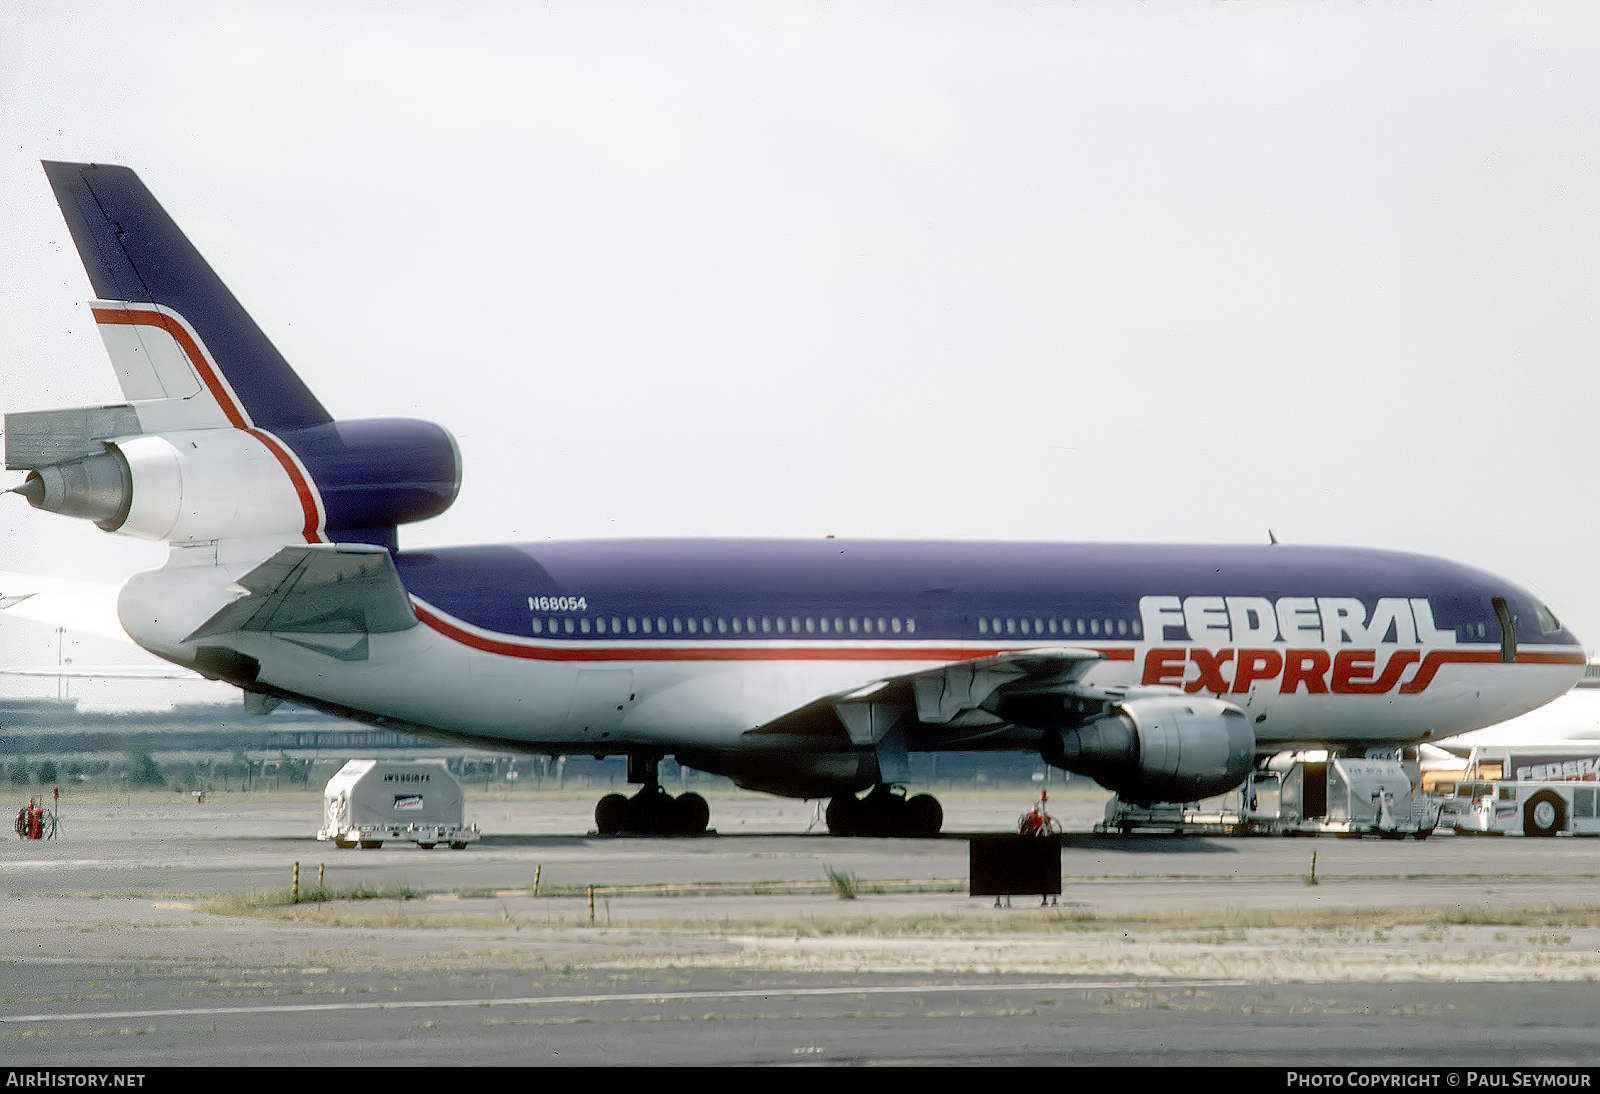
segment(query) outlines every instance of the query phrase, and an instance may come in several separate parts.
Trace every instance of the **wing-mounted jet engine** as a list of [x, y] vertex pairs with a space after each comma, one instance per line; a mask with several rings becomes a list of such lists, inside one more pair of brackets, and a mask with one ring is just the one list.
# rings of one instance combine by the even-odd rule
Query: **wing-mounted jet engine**
[[1108, 701], [1102, 714], [1069, 728], [1045, 731], [1040, 754], [1051, 765], [1090, 777], [1127, 801], [1142, 804], [1194, 801], [1226, 792], [1240, 785], [1254, 764], [1255, 736], [1245, 715], [1238, 707], [1214, 697], [1168, 693], [1135, 695]]

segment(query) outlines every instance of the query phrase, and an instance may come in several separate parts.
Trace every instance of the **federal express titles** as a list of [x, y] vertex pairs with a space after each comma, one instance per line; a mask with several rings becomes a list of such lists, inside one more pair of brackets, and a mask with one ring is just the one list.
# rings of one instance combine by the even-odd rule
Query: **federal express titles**
[[1414, 694], [1426, 690], [1441, 664], [1462, 659], [1479, 660], [1439, 649], [1458, 645], [1456, 632], [1436, 627], [1431, 603], [1425, 598], [1381, 597], [1369, 614], [1366, 603], [1355, 597], [1168, 596], [1141, 596], [1139, 606], [1143, 634], [1151, 646], [1144, 656], [1142, 684], [1181, 686], [1188, 692], [1247, 694], [1255, 685], [1276, 682], [1280, 694]]

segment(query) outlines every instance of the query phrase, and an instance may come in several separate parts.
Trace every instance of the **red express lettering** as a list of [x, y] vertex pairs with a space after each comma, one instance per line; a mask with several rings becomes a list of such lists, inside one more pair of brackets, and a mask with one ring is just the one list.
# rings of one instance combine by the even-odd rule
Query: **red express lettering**
[[[1278, 681], [1277, 693], [1376, 695], [1394, 692], [1408, 668], [1424, 660], [1419, 650], [1397, 649], [1379, 666], [1379, 650], [1343, 650], [1335, 654], [1323, 649], [1218, 649], [1161, 647], [1146, 652], [1141, 683], [1147, 685], [1182, 686], [1187, 693], [1248, 694], [1255, 685]], [[1400, 690], [1408, 694], [1425, 689], [1433, 674], [1425, 671]]]
[[1283, 657], [1274, 649], [1246, 649], [1238, 652], [1236, 663], [1236, 671], [1232, 691], [1237, 694], [1248, 693], [1252, 684], [1277, 678], [1283, 667]]
[[1295, 694], [1302, 686], [1308, 694], [1324, 694], [1328, 693], [1327, 673], [1333, 659], [1327, 651], [1319, 649], [1286, 650], [1283, 676], [1279, 692], [1283, 694]]
[[1191, 649], [1189, 652], [1191, 661], [1198, 667], [1199, 673], [1197, 678], [1184, 686], [1187, 692], [1207, 692], [1220, 694], [1230, 689], [1222, 674], [1223, 665], [1234, 657], [1234, 651], [1230, 649], [1221, 650], [1214, 652], [1203, 649]]

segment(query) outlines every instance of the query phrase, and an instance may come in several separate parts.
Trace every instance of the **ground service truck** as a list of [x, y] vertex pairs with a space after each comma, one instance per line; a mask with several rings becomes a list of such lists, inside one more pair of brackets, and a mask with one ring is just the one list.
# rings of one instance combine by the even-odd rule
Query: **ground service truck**
[[1600, 754], [1568, 745], [1560, 747], [1474, 750], [1465, 772], [1452, 793], [1442, 798], [1443, 822], [1459, 833], [1502, 834], [1520, 832], [1527, 836], [1600, 835]]

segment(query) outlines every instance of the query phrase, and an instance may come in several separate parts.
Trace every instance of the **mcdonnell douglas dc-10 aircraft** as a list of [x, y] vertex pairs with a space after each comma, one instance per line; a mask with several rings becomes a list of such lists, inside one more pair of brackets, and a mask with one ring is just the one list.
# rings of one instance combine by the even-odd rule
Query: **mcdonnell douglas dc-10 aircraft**
[[830, 801], [827, 820], [834, 834], [937, 834], [943, 817], [936, 798], [905, 795], [911, 751], [1018, 750], [1094, 779], [1132, 802], [1191, 801], [1238, 787], [1260, 755], [1299, 745], [1365, 754], [1500, 723], [1563, 694], [1585, 671], [1581, 645], [1534, 596], [1498, 577], [1431, 557], [1345, 548], [815, 540], [627, 539], [400, 550], [397, 526], [441, 514], [456, 498], [463, 470], [452, 435], [428, 421], [333, 419], [129, 168], [53, 161], [44, 167], [98, 298], [91, 308], [127, 400], [123, 405], [5, 415], [6, 467], [30, 471], [16, 491], [36, 507], [170, 545], [167, 563], [124, 584], [116, 608], [126, 634], [156, 656], [242, 688], [255, 711], [287, 700], [364, 723], [498, 750], [626, 756], [636, 796], [607, 795], [595, 809], [599, 832], [703, 833], [709, 808], [698, 794], [668, 795], [657, 780], [663, 755], [761, 792]]

